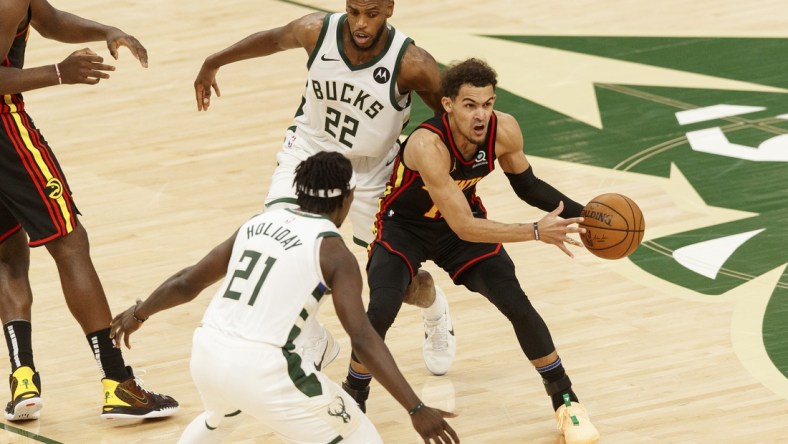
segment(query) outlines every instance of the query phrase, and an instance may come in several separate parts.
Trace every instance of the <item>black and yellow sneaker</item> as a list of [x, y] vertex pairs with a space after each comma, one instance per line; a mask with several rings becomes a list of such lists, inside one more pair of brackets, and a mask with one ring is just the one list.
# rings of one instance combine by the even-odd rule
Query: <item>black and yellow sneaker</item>
[[10, 386], [12, 399], [7, 405], [5, 412], [5, 418], [10, 421], [22, 421], [38, 419], [44, 402], [40, 396], [41, 389], [40, 378], [38, 372], [34, 372], [32, 368], [28, 366], [19, 367], [19, 368], [10, 375]]
[[134, 377], [131, 367], [127, 367], [130, 377], [122, 382], [106, 378], [102, 380], [104, 391], [104, 404], [101, 416], [106, 419], [134, 419], [157, 418], [171, 416], [178, 411], [179, 403], [170, 396], [159, 394], [145, 390], [141, 385], [141, 381]]

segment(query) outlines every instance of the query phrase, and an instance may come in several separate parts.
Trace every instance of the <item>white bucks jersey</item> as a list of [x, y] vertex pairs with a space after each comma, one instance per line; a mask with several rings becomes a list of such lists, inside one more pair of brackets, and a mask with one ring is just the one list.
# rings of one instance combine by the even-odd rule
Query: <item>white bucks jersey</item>
[[317, 44], [308, 61], [308, 78], [301, 104], [295, 116], [293, 129], [297, 137], [306, 139], [311, 150], [340, 152], [349, 158], [364, 157], [382, 158], [388, 153], [410, 118], [410, 93], [400, 94], [397, 87], [397, 77], [402, 57], [412, 40], [389, 26], [388, 40], [382, 53], [369, 62], [359, 65], [351, 65], [343, 50], [342, 29], [346, 22], [346, 14], [331, 14], [326, 16]]
[[301, 331], [307, 317], [315, 315], [327, 291], [320, 268], [319, 255], [322, 237], [340, 236], [334, 223], [324, 217], [287, 209], [265, 212], [252, 218], [240, 228], [235, 240], [226, 276], [207, 309], [202, 322], [229, 335], [252, 341], [262, 342], [281, 347], [289, 346]]

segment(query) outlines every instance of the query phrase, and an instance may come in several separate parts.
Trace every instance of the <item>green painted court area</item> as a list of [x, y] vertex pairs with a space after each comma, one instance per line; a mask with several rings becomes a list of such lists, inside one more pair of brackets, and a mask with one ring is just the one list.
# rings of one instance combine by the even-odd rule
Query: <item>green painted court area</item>
[[[788, 95], [785, 91], [771, 92], [686, 88], [644, 85], [598, 83], [594, 86], [603, 129], [584, 123], [500, 88], [496, 106], [516, 116], [525, 130], [527, 151], [530, 155], [667, 178], [674, 164], [708, 205], [753, 213], [752, 217], [652, 239], [642, 245], [630, 258], [638, 266], [657, 277], [707, 296], [710, 300], [781, 266], [784, 273], [773, 290], [763, 321], [763, 338], [768, 356], [783, 375], [788, 376], [788, 274], [785, 269], [788, 258]], [[550, 48], [788, 90], [788, 78], [785, 74], [786, 39], [599, 37], [489, 36], [502, 41]], [[719, 251], [720, 247], [727, 252], [716, 271], [703, 274], [680, 263], [673, 254], [684, 254], [702, 261], [704, 251]], [[746, 107], [747, 113], [715, 117], [711, 114], [697, 121], [681, 124], [676, 113], [719, 106]], [[426, 118], [428, 113], [423, 104], [417, 103], [410, 127]]]

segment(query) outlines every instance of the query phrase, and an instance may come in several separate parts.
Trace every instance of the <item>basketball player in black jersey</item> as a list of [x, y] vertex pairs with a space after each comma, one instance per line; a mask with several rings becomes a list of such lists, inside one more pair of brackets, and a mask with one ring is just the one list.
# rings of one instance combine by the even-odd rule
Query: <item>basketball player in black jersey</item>
[[[557, 353], [547, 326], [520, 287], [513, 263], [500, 243], [536, 240], [555, 245], [568, 255], [573, 256], [566, 244], [579, 245], [569, 235], [586, 231], [578, 226], [582, 205], [570, 199], [548, 184], [536, 178], [523, 150], [523, 138], [518, 122], [511, 115], [493, 111], [497, 78], [495, 71], [479, 59], [469, 59], [446, 69], [442, 84], [442, 103], [445, 113], [426, 121], [413, 131], [400, 150], [376, 220], [376, 236], [371, 247], [367, 268], [370, 291], [368, 318], [383, 338], [397, 316], [407, 286], [424, 261], [431, 260], [451, 275], [454, 282], [486, 297], [511, 321], [522, 349], [543, 379], [547, 393], [552, 399], [559, 426], [568, 444], [595, 442], [599, 436], [574, 392]], [[476, 192], [476, 184], [494, 169], [496, 160], [508, 178], [514, 191], [522, 200], [549, 213], [537, 222], [508, 224], [486, 219], [486, 211]], [[347, 379], [355, 385], [362, 384], [349, 373]]]
[[126, 46], [143, 66], [147, 66], [147, 51], [135, 38], [116, 28], [91, 21], [57, 9], [44, 0], [3, 0], [0, 4], [0, 126], [0, 312], [11, 363], [11, 399], [5, 410], [5, 419], [12, 421], [38, 419], [43, 404], [40, 378], [33, 361], [31, 326], [32, 293], [28, 276], [31, 246], [45, 246], [57, 265], [67, 305], [84, 332], [101, 371], [105, 400], [101, 415], [106, 418], [143, 418], [169, 416], [177, 410], [178, 403], [170, 397], [149, 392], [141, 388], [109, 336], [112, 317], [104, 291], [90, 257], [87, 233], [77, 218], [78, 212], [66, 180], [51, 149], [26, 112], [21, 92], [66, 84], [95, 84], [108, 77], [115, 67], [103, 63], [103, 58], [87, 48], [76, 51], [58, 63], [30, 68], [24, 68], [25, 48], [32, 27], [46, 38], [69, 43], [105, 41], [110, 54], [117, 59], [119, 46]]

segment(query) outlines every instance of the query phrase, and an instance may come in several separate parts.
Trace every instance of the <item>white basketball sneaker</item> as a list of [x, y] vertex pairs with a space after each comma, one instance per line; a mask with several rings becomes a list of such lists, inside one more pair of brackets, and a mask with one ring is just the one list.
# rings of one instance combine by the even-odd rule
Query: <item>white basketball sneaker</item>
[[565, 403], [555, 412], [556, 416], [558, 429], [563, 433], [566, 444], [591, 444], [596, 443], [600, 436], [596, 427], [592, 424], [585, 408], [580, 402], [570, 402], [569, 398], [565, 395]]
[[305, 362], [313, 362], [316, 369], [321, 370], [323, 369], [336, 359], [340, 351], [340, 347], [331, 334], [324, 326], [320, 325], [322, 335], [305, 338], [299, 354]]
[[426, 319], [422, 310], [422, 314], [425, 330], [425, 339], [423, 347], [423, 354], [425, 365], [430, 372], [435, 375], [442, 375], [447, 373], [453, 363], [456, 353], [456, 339], [454, 333], [448, 306], [445, 296], [440, 288], [436, 286], [436, 297], [444, 298], [446, 310], [438, 319]]

